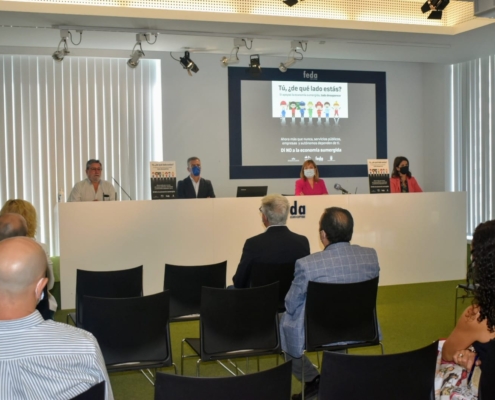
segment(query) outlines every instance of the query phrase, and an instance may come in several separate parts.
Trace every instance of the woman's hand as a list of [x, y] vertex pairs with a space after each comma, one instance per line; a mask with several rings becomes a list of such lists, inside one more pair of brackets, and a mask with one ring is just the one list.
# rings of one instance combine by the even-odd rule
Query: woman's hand
[[476, 352], [467, 349], [463, 350], [457, 351], [454, 354], [453, 359], [455, 363], [461, 366], [467, 370], [471, 370], [473, 366], [473, 365], [476, 361], [476, 365], [480, 365], [482, 361], [478, 360], [475, 361], [476, 357]]

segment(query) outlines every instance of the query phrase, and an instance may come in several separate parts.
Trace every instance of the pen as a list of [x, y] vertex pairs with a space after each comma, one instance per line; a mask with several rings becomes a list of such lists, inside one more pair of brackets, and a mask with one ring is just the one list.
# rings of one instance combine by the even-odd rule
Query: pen
[[469, 386], [474, 372], [475, 366], [476, 368], [476, 363], [479, 357], [479, 354], [476, 354], [473, 365], [470, 372], [467, 381], [467, 383]]

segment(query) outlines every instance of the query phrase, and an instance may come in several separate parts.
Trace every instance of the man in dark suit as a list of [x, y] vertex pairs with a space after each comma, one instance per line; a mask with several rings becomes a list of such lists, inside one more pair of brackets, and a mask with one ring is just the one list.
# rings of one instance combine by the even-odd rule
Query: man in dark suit
[[197, 157], [190, 157], [187, 161], [188, 168], [187, 169], [191, 174], [183, 180], [178, 182], [177, 197], [180, 198], [214, 198], [215, 196], [211, 181], [204, 179], [200, 177], [201, 171], [201, 160]]
[[268, 195], [263, 198], [260, 210], [262, 214], [262, 222], [267, 229], [263, 233], [246, 240], [240, 262], [233, 280], [235, 288], [246, 288], [250, 286], [250, 274], [253, 263], [269, 263], [280, 264], [293, 262], [310, 254], [310, 248], [308, 239], [304, 236], [292, 232], [287, 228], [286, 223], [289, 211], [289, 203], [285, 197], [280, 195]]

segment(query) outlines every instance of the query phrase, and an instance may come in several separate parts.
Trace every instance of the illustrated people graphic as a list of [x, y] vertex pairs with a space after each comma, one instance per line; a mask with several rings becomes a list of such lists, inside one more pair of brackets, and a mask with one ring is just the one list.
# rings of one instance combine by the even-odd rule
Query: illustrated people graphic
[[307, 105], [308, 115], [308, 116], [311, 121], [312, 117], [314, 105], [313, 102], [309, 101]]
[[324, 104], [325, 112], [325, 116], [327, 121], [328, 121], [330, 114], [330, 104], [329, 102], [325, 102]]
[[287, 105], [286, 101], [281, 101], [280, 105], [281, 109], [281, 119], [284, 120], [285, 120], [286, 116]]
[[300, 101], [299, 104], [299, 109], [302, 121], [304, 121], [305, 113], [305, 111], [306, 105], [304, 101]]
[[289, 103], [289, 108], [291, 109], [292, 115], [292, 119], [293, 123], [295, 121], [295, 117], [296, 111], [298, 107], [298, 104], [295, 102], [293, 101]]
[[333, 117], [336, 124], [338, 124], [340, 118], [339, 116], [339, 112], [340, 106], [338, 102], [339, 101], [335, 101], [332, 107], [334, 110], [334, 115]]
[[321, 117], [323, 106], [323, 105], [319, 100], [315, 105], [315, 107], [317, 111], [318, 121], [322, 120], [321, 119]]

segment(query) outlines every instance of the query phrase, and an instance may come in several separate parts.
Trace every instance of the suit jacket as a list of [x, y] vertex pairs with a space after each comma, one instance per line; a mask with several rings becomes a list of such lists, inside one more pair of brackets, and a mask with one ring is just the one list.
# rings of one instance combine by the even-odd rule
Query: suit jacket
[[250, 274], [253, 263], [274, 263], [279, 264], [293, 262], [310, 254], [310, 248], [308, 239], [304, 236], [292, 232], [285, 226], [271, 226], [263, 233], [246, 240], [240, 262], [233, 278], [235, 288], [246, 288], [250, 286]]
[[[391, 193], [401, 193], [401, 185], [400, 178], [395, 177], [391, 177], [390, 182], [390, 189]], [[423, 192], [421, 188], [414, 177], [410, 177], [412, 178], [407, 178], [409, 193], [418, 192]]]
[[325, 250], [308, 256], [296, 262], [294, 280], [285, 299], [286, 312], [282, 316], [280, 328], [282, 349], [293, 357], [300, 358], [305, 346], [305, 330], [304, 326], [305, 306], [308, 285], [309, 281], [333, 283], [353, 283], [369, 280], [379, 275], [379, 264], [375, 249], [352, 245], [347, 242], [330, 244]]
[[178, 191], [177, 189], [178, 198], [213, 198], [215, 197], [211, 181], [206, 179], [200, 178], [199, 185], [198, 196], [196, 197], [196, 193], [192, 182], [190, 176], [189, 176], [183, 180], [178, 182]]

